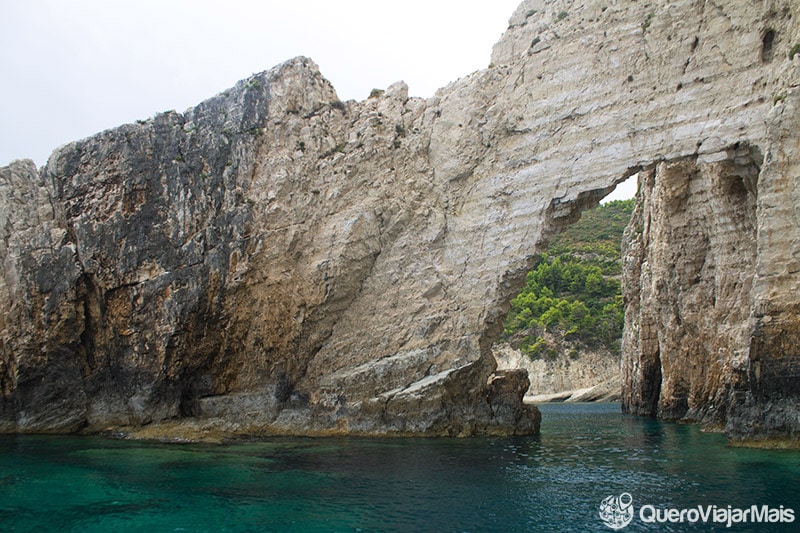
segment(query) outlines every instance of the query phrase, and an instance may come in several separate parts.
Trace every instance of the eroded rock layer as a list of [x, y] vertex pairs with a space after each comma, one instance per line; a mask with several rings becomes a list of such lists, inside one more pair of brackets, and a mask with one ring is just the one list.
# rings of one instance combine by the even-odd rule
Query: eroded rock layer
[[800, 314], [800, 249], [797, 224], [800, 213], [797, 131], [788, 135], [783, 120], [798, 120], [796, 93], [791, 101], [779, 103], [769, 115], [765, 151], [744, 143], [712, 158], [692, 157], [659, 163], [640, 173], [639, 203], [627, 230], [625, 260], [626, 329], [623, 346], [623, 408], [635, 413], [657, 415], [664, 418], [693, 420], [725, 430], [734, 441], [765, 446], [797, 446], [800, 440], [800, 341], [798, 325]]
[[[718, 4], [702, 1], [653, 2], [523, 1], [493, 53], [491, 67], [450, 84], [428, 100], [410, 98], [402, 82], [363, 102], [341, 102], [311, 60], [300, 57], [242, 82], [185, 113], [170, 112], [58, 148], [42, 170], [20, 161], [0, 170], [0, 250], [5, 267], [0, 283], [0, 428], [6, 431], [63, 431], [148, 426], [149, 436], [188, 427], [227, 432], [333, 433], [457, 435], [530, 433], [538, 430], [538, 412], [521, 404], [528, 382], [523, 372], [497, 372], [490, 351], [509, 303], [544, 241], [631, 174], [674, 176], [674, 191], [643, 193], [639, 217], [660, 193], [679, 210], [704, 200], [693, 193], [732, 172], [746, 174], [723, 204], [746, 221], [709, 220], [703, 234], [686, 230], [685, 258], [699, 278], [709, 273], [701, 252], [744, 243], [736, 231], [750, 231], [745, 244], [714, 263], [720, 275], [728, 260], [742, 267], [749, 256], [754, 275], [721, 280], [729, 294], [741, 294], [741, 309], [730, 309], [715, 348], [735, 345], [734, 353], [702, 353], [687, 386], [668, 376], [682, 364], [669, 365], [659, 343], [657, 363], [644, 346], [661, 324], [646, 331], [638, 315], [659, 313], [665, 301], [629, 287], [629, 409], [682, 416], [683, 403], [701, 417], [718, 416], [720, 400], [749, 413], [768, 408], [777, 393], [791, 399], [792, 379], [780, 380], [797, 360], [795, 337], [797, 281], [796, 161], [800, 57], [788, 57], [799, 36], [796, 1]], [[630, 254], [630, 268], [645, 276], [654, 242], [643, 229], [632, 237], [642, 244]], [[727, 421], [732, 435], [763, 431], [764, 426], [746, 422], [733, 407]], [[669, 298], [680, 308], [689, 271], [667, 281]], [[749, 379], [740, 394], [718, 393], [740, 369]], [[699, 406], [681, 400], [684, 389], [710, 395]], [[649, 215], [668, 234], [669, 216], [659, 208]], [[719, 227], [731, 233], [717, 242], [707, 234]], [[695, 361], [688, 350], [673, 357]], [[691, 326], [712, 335], [703, 321]], [[694, 297], [707, 295], [705, 283]]]

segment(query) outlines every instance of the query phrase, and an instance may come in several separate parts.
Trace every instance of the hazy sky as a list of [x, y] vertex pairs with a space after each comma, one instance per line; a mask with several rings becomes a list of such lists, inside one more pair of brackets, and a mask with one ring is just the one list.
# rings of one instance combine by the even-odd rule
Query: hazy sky
[[366, 98], [372, 88], [384, 88], [396, 81], [405, 80], [413, 96], [430, 97], [438, 87], [488, 65], [493, 44], [499, 39], [520, 0], [297, 0], [291, 1], [201, 0], [0, 0], [0, 166], [18, 158], [30, 158], [41, 166], [55, 147], [121, 124], [145, 118], [169, 109], [182, 111], [232, 86], [236, 81], [298, 55], [311, 57], [331, 82], [342, 100]]

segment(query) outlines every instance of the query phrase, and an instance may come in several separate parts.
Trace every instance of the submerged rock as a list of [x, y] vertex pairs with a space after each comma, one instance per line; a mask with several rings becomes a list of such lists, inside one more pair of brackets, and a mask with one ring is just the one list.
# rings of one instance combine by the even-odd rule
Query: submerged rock
[[[223, 430], [246, 432], [458, 435], [531, 433], [538, 430], [538, 412], [521, 401], [528, 382], [520, 373], [496, 372], [491, 350], [509, 303], [546, 240], [631, 175], [658, 176], [658, 168], [684, 164], [745, 168], [740, 195], [757, 175], [756, 217], [744, 225], [755, 248], [752, 299], [743, 299], [716, 336], [737, 339], [737, 348], [702, 373], [707, 404], [732, 406], [727, 421], [731, 435], [796, 434], [779, 406], [796, 403], [796, 347], [797, 229], [792, 146], [797, 145], [798, 58], [789, 59], [788, 50], [800, 37], [792, 1], [707, 8], [703, 2], [607, 3], [528, 0], [519, 7], [493, 54], [491, 67], [450, 84], [429, 100], [410, 98], [402, 82], [363, 102], [342, 102], [311, 60], [300, 57], [238, 83], [235, 87], [183, 113], [170, 112], [58, 148], [42, 170], [20, 161], [0, 170], [0, 251], [5, 270], [0, 282], [0, 429], [7, 431], [66, 431], [185, 424], [224, 420]], [[653, 287], [664, 295], [656, 304], [629, 286], [629, 336], [626, 407], [645, 413], [655, 397], [664, 415], [677, 414], [670, 358], [648, 359], [641, 347], [659, 337], [650, 322], [637, 318], [688, 295], [669, 278]], [[667, 213], [658, 210], [634, 232], [628, 279], [646, 274], [651, 243], [644, 228]], [[667, 193], [675, 211], [696, 195], [695, 188], [677, 183]], [[738, 371], [735, 394], [715, 394]], [[731, 260], [750, 253], [731, 238]], [[768, 426], [759, 425], [750, 414], [770, 411]], [[774, 33], [766, 53], [765, 31]]]

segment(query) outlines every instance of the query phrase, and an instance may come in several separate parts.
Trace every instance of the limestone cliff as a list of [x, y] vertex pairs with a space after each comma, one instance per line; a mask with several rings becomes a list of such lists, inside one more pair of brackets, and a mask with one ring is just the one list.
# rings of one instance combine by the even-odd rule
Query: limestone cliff
[[[538, 430], [538, 414], [520, 402], [528, 382], [522, 372], [497, 372], [490, 352], [509, 302], [545, 240], [629, 176], [687, 164], [742, 168], [748, 179], [733, 187], [749, 209], [754, 243], [752, 294], [717, 335], [751, 340], [737, 355], [751, 376], [729, 421], [731, 435], [758, 433], [764, 428], [735, 414], [769, 409], [777, 393], [793, 399], [785, 371], [797, 366], [797, 248], [796, 189], [800, 54], [791, 60], [789, 51], [800, 38], [796, 1], [718, 4], [704, 0], [644, 3], [528, 0], [519, 7], [493, 53], [491, 67], [450, 84], [428, 100], [409, 98], [402, 82], [366, 102], [341, 102], [311, 60], [299, 58], [238, 83], [234, 88], [183, 113], [170, 112], [58, 148], [42, 170], [22, 161], [0, 170], [0, 250], [5, 270], [0, 282], [0, 428], [6, 431], [63, 431], [127, 426], [175, 429], [168, 420], [231, 431], [311, 433], [424, 434], [528, 433]], [[645, 412], [654, 388], [672, 369], [653, 371], [641, 348], [647, 331], [635, 317], [649, 309], [647, 294], [629, 294], [629, 344], [630, 372], [629, 408]], [[631, 280], [646, 272], [651, 243], [640, 231], [630, 256]], [[678, 186], [668, 192], [677, 209], [694, 198], [694, 189]], [[707, 370], [706, 382], [727, 382], [729, 364]], [[757, 200], [742, 195], [756, 174]], [[676, 305], [687, 295], [669, 279]], [[666, 385], [654, 397], [671, 394]]]
[[621, 387], [620, 364], [619, 354], [605, 349], [591, 349], [584, 346], [572, 349], [565, 347], [551, 357], [541, 357], [535, 359], [506, 343], [499, 343], [492, 348], [499, 369], [514, 369], [521, 368], [527, 371], [530, 383], [529, 387], [524, 398], [526, 402], [536, 403], [556, 401], [581, 402], [591, 402], [596, 401], [607, 402], [619, 400]]
[[[800, 266], [798, 164], [800, 156], [797, 140], [798, 96], [794, 91], [791, 99], [776, 98], [776, 106], [767, 117], [768, 131], [758, 145], [742, 143], [712, 158], [692, 157], [656, 164], [640, 174], [640, 194], [637, 208], [627, 232], [625, 295], [627, 300], [626, 327], [623, 350], [624, 407], [632, 412], [699, 421], [711, 427], [724, 428], [732, 439], [758, 445], [797, 445], [800, 440]], [[796, 125], [787, 128], [787, 119]]]

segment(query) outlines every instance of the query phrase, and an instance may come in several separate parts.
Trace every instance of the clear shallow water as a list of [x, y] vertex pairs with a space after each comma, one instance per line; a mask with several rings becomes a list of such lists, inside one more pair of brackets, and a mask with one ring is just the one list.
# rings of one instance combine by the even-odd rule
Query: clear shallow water
[[723, 435], [703, 434], [694, 426], [672, 424], [618, 414], [618, 404], [592, 405], [545, 404], [541, 437], [454, 439], [369, 439], [347, 438], [313, 439], [284, 438], [226, 445], [171, 445], [59, 436], [0, 436], [0, 531], [210, 531], [473, 531], [612, 531], [600, 522], [597, 508], [604, 497], [629, 492], [637, 509], [633, 522], [621, 531], [800, 531], [800, 517], [792, 524], [739, 524], [727, 529], [724, 525], [644, 524], [637, 517], [640, 504], [678, 508], [711, 505], [749, 508], [752, 504], [790, 507], [800, 512], [800, 452], [726, 448]]

